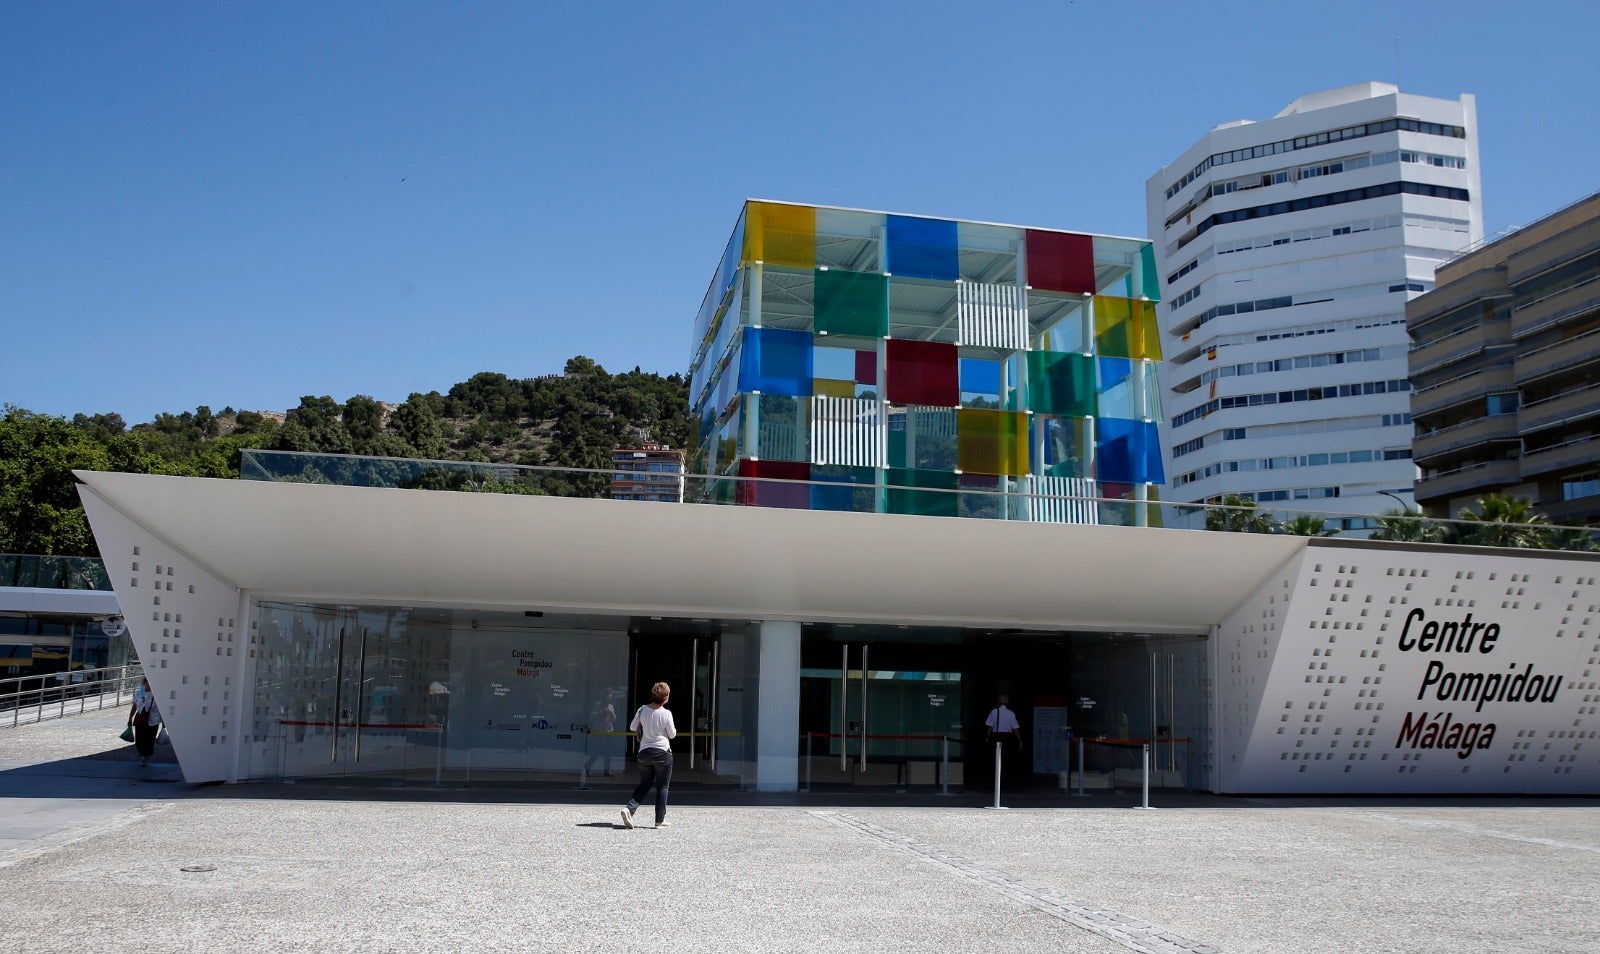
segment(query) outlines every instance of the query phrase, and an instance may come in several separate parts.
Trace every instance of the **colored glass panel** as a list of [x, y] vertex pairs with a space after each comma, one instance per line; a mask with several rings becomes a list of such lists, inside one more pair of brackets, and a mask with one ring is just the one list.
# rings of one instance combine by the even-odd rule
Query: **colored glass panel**
[[1161, 352], [1156, 317], [1156, 308], [1153, 302], [1113, 296], [1096, 296], [1093, 302], [1096, 330], [1096, 352], [1104, 356], [1160, 360]]
[[892, 403], [954, 407], [960, 403], [959, 354], [955, 345], [933, 342], [892, 339], [886, 342], [886, 397]]
[[1088, 419], [1079, 417], [1045, 417], [1037, 423], [1043, 430], [1044, 473], [1050, 476], [1080, 478], [1090, 477], [1088, 462], [1092, 456]]
[[844, 381], [819, 377], [813, 379], [813, 395], [820, 396], [842, 398], [855, 398], [857, 387], [854, 381]]
[[1000, 378], [1001, 362], [972, 358], [962, 358], [959, 365], [961, 400], [962, 407], [981, 407], [1000, 408]]
[[882, 274], [825, 269], [815, 272], [815, 331], [823, 334], [881, 338], [888, 332], [888, 279]]
[[1080, 416], [1092, 416], [1097, 413], [1098, 403], [1096, 399], [1094, 359], [1088, 355], [1040, 351], [1034, 351], [1027, 354], [1029, 374], [1028, 409], [1038, 413]]
[[1093, 238], [1088, 235], [1027, 230], [1025, 243], [1027, 276], [1028, 283], [1032, 288], [1078, 294], [1093, 294], [1096, 289]]
[[1151, 301], [1159, 301], [1159, 279], [1157, 274], [1155, 256], [1152, 243], [1143, 243], [1140, 249], [1140, 294]]
[[959, 276], [959, 258], [957, 240], [957, 225], [954, 221], [889, 215], [887, 219], [888, 271], [893, 275], [954, 282]]
[[1125, 358], [1097, 358], [1098, 374], [1098, 414], [1104, 417], [1138, 419], [1145, 416], [1139, 404], [1141, 393], [1138, 386], [1143, 375], [1136, 375], [1135, 363]]
[[809, 332], [770, 328], [745, 327], [743, 331], [743, 342], [740, 355], [739, 390], [743, 392], [758, 392], [808, 397], [811, 392], [813, 374], [812, 355], [812, 336]]
[[809, 509], [810, 498], [809, 485], [801, 483], [780, 483], [776, 481], [804, 481], [810, 478], [810, 464], [787, 461], [750, 460], [739, 460], [738, 477], [747, 479], [739, 481], [738, 500], [739, 505], [795, 509]]
[[936, 516], [957, 516], [959, 508], [959, 494], [952, 492], [959, 488], [959, 476], [955, 472], [901, 468], [890, 468], [887, 473], [887, 510], [891, 513]]
[[744, 261], [812, 268], [816, 263], [816, 210], [812, 207], [753, 202], [748, 204], [745, 230]]
[[876, 386], [878, 382], [877, 365], [877, 352], [865, 351], [856, 351], [855, 356], [855, 364], [854, 381], [858, 384]]
[[965, 472], [995, 475], [1021, 475], [1029, 472], [1026, 415], [1014, 412], [962, 408], [957, 414], [959, 468]]
[[826, 466], [813, 465], [810, 479], [821, 483], [813, 483], [810, 487], [810, 509], [852, 512], [874, 512], [876, 508], [876, 472], [873, 468]]
[[1152, 422], [1102, 417], [1096, 421], [1096, 477], [1103, 483], [1163, 483], [1163, 471], [1156, 423]]
[[893, 467], [954, 471], [957, 467], [957, 424], [954, 409], [911, 406], [890, 408], [888, 419], [888, 464]]

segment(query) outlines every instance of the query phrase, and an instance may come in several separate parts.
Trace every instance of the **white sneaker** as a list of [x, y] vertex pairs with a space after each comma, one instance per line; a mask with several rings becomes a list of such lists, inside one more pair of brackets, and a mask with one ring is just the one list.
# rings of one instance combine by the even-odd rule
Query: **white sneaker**
[[671, 823], [668, 821], [661, 821], [655, 827], [660, 828], [670, 827]]
[[625, 807], [621, 809], [621, 819], [624, 828], [633, 829], [634, 825], [631, 812]]

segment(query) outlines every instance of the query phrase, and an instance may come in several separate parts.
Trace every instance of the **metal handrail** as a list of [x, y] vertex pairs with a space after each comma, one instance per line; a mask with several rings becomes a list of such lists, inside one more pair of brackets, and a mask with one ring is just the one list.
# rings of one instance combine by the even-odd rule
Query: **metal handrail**
[[[142, 678], [142, 667], [136, 663], [122, 666], [74, 670], [0, 679], [0, 727], [38, 723], [47, 718], [60, 718], [72, 714], [122, 705], [126, 697], [129, 701]], [[76, 699], [76, 710], [70, 710], [69, 699]], [[10, 720], [3, 718], [9, 709]], [[88, 705], [92, 697], [96, 705]], [[24, 719], [25, 710], [31, 717]]]

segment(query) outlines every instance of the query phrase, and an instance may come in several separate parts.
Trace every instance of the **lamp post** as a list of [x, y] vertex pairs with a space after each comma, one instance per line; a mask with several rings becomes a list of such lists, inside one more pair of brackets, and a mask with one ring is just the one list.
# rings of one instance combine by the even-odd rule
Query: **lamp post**
[[1407, 503], [1401, 498], [1390, 492], [1380, 490], [1375, 493], [1389, 497], [1397, 501], [1401, 506], [1403, 513], [1409, 516], [1413, 514], [1413, 505]]

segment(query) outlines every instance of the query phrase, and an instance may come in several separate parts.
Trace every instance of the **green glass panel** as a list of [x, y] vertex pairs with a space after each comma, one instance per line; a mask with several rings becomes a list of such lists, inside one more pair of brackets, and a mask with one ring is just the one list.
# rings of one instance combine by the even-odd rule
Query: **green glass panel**
[[1159, 301], [1160, 297], [1153, 244], [1146, 243], [1141, 246], [1140, 253], [1140, 294], [1151, 301]]
[[957, 423], [955, 409], [911, 405], [907, 406], [890, 406], [888, 410], [888, 462], [891, 467], [953, 471], [957, 469]]
[[1027, 408], [1037, 413], [1083, 416], [1094, 416], [1097, 412], [1094, 360], [1091, 356], [1041, 351], [1028, 352], [1029, 386], [1027, 400]]
[[942, 516], [957, 516], [959, 508], [959, 494], [952, 492], [959, 488], [959, 475], [949, 471], [937, 471], [901, 468], [890, 468], [887, 473], [887, 508], [890, 513]]
[[851, 272], [834, 269], [818, 269], [815, 274], [815, 305], [814, 328], [820, 334], [881, 338], [888, 333], [888, 282], [883, 274]]
[[957, 412], [959, 465], [963, 472], [991, 475], [1022, 475], [1029, 472], [1026, 415], [1004, 411], [962, 408]]
[[806, 462], [810, 461], [809, 438], [809, 413], [810, 403], [807, 398], [776, 394], [747, 395], [746, 400], [753, 404], [757, 415], [757, 444], [752, 455], [763, 460]]

